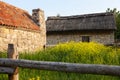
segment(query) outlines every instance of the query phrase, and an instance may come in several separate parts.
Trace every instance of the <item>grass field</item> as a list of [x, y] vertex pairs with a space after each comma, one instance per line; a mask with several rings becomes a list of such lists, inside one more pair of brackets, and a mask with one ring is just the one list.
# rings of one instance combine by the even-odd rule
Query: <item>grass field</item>
[[[36, 60], [41, 61], [47, 61], [64, 62], [77, 63], [94, 64], [99, 64], [116, 65], [120, 65], [120, 50], [113, 47], [107, 47], [101, 44], [96, 43], [92, 42], [88, 43], [84, 43], [78, 42], [79, 43], [73, 42], [68, 42], [70, 43], [66, 43], [60, 44], [54, 47], [50, 48], [47, 49], [42, 51], [38, 51], [34, 53], [24, 53], [20, 54], [20, 59]], [[120, 77], [110, 76], [97, 75], [85, 74], [68, 73], [47, 71], [40, 70], [24, 69], [20, 68], [20, 80], [120, 80]], [[4, 75], [0, 74], [0, 80], [7, 80], [7, 75]], [[0, 54], [0, 57], [4, 57], [6, 56], [4, 52], [3, 54]]]

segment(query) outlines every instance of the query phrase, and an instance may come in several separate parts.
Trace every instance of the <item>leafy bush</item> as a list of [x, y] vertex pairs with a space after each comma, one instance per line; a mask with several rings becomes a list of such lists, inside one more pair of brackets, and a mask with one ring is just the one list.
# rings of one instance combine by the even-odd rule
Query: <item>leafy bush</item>
[[87, 63], [94, 64], [110, 64], [119, 65], [119, 57], [118, 55], [120, 54], [119, 52], [120, 50], [118, 49], [116, 49], [112, 47], [107, 47], [101, 44], [93, 42], [87, 43], [83, 42], [85, 43], [80, 42], [76, 43], [77, 42], [68, 42], [70, 43], [65, 43], [59, 44], [54, 47], [47, 49], [43, 51], [39, 51], [34, 54], [35, 53], [31, 54], [22, 54], [23, 56], [21, 58], [29, 59], [34, 60], [32, 59], [36, 60], [49, 61], [64, 62], [79, 63], [85, 63], [89, 64]]

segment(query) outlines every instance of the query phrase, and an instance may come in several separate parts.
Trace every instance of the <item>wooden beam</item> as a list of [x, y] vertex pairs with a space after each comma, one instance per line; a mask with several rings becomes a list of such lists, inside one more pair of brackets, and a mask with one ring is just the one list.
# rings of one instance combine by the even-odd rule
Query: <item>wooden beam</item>
[[73, 72], [83, 74], [93, 74], [104, 75], [119, 76], [120, 76], [120, 66], [105, 65], [93, 64], [76, 64], [72, 63], [56, 62], [50, 62], [40, 61], [24, 60], [18, 60], [8, 59], [0, 58], [0, 65], [7, 66], [13, 66], [25, 68], [30, 68], [44, 70], [58, 71], [69, 72]]
[[[8, 50], [7, 54], [8, 58], [16, 60], [17, 58], [18, 60], [18, 57], [17, 46], [12, 44], [8, 44]], [[10, 66], [13, 68], [14, 68], [14, 70], [13, 74], [8, 74], [8, 76], [9, 80], [19, 80], [18, 67], [13, 65]]]
[[14, 70], [13, 68], [5, 67], [0, 67], [0, 74], [13, 74]]

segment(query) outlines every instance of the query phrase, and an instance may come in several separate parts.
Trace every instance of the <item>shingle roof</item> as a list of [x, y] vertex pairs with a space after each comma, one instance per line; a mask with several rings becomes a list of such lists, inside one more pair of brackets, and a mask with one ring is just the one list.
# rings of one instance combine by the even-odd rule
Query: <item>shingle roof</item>
[[116, 28], [115, 21], [113, 13], [97, 13], [93, 14], [88, 14], [82, 15], [70, 16], [66, 16], [52, 17], [48, 17], [47, 21], [46, 22], [47, 29], [48, 33], [50, 31], [62, 31], [77, 30], [115, 30]]
[[34, 22], [32, 19], [32, 17], [25, 11], [19, 8], [13, 6], [2, 1], [0, 1], [0, 25], [4, 25], [18, 28], [23, 28], [33, 30], [39, 30], [39, 28]]

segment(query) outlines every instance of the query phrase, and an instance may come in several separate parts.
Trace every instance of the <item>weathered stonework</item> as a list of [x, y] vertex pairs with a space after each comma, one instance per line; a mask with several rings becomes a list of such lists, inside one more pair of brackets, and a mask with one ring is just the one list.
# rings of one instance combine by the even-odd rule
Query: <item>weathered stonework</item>
[[43, 11], [39, 9], [33, 9], [32, 17], [27, 11], [26, 13], [26, 11], [9, 4], [4, 2], [0, 2], [0, 51], [8, 50], [7, 49], [8, 44], [14, 44], [18, 47], [18, 51], [20, 52], [29, 51], [35, 51], [42, 48], [46, 45], [46, 28], [44, 15], [44, 11]]
[[92, 41], [100, 43], [107, 45], [115, 43], [114, 42], [114, 32], [112, 31], [108, 31], [104, 32], [106, 31], [99, 32], [98, 30], [98, 33], [94, 32], [81, 32], [83, 33], [79, 32], [70, 32], [66, 33], [66, 32], [59, 33], [59, 32], [55, 34], [56, 33], [50, 34], [50, 32], [47, 36], [47, 45], [57, 45], [55, 44], [66, 42], [73, 41], [77, 42], [82, 41], [82, 36], [89, 36], [90, 37], [90, 41]]
[[30, 51], [34, 51], [40, 49], [42, 49], [45, 44], [44, 39], [42, 36], [44, 35], [39, 33], [41, 32], [31, 31], [30, 31], [18, 29], [9, 28], [5, 26], [0, 26], [0, 51], [4, 51], [7, 50], [8, 44], [11, 44], [9, 43], [17, 45], [17, 49], [19, 52]]
[[32, 17], [35, 23], [40, 27], [40, 31], [41, 37], [40, 39], [42, 40], [41, 43], [42, 41], [45, 46], [46, 42], [46, 26], [44, 14], [44, 11], [40, 9], [33, 9], [32, 12]]

